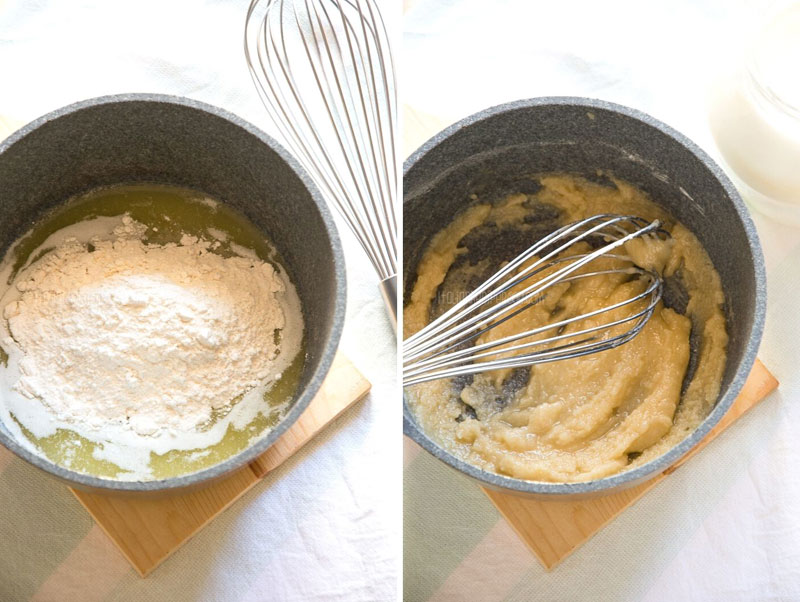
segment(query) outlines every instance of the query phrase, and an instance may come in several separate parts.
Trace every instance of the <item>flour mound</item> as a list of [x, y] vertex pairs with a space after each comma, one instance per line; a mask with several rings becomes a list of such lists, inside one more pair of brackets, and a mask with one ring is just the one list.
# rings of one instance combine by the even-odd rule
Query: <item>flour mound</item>
[[186, 235], [179, 244], [147, 245], [141, 239], [147, 228], [125, 215], [112, 240], [94, 239], [87, 245], [71, 237], [24, 269], [15, 280], [17, 295], [3, 309], [13, 344], [20, 348], [19, 379], [13, 386], [24, 397], [41, 400], [59, 421], [98, 431], [111, 423], [142, 435], [180, 436], [209, 422], [214, 410], [226, 406], [247, 391], [278, 378], [287, 358], [281, 357], [276, 331], [284, 328], [286, 320], [283, 298], [285, 283], [270, 264], [253, 257], [224, 257], [212, 251], [214, 243]]

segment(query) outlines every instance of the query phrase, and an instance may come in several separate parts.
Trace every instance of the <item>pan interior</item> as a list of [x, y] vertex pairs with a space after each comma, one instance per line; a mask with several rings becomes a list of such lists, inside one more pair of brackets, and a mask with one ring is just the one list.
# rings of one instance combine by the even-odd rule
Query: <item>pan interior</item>
[[[91, 220], [115, 218], [125, 215], [147, 228], [142, 243], [149, 245], [179, 245], [184, 235], [210, 241], [214, 254], [223, 257], [240, 257], [239, 253], [253, 253], [256, 258], [272, 265], [276, 273], [285, 275], [287, 286], [291, 286], [291, 276], [286, 275], [282, 259], [274, 246], [245, 218], [222, 203], [196, 191], [172, 186], [139, 183], [101, 188], [68, 202], [43, 218], [11, 251], [10, 264], [13, 270], [36, 258], [37, 248], [40, 254], [48, 251], [47, 239], [61, 230]], [[149, 457], [149, 471], [154, 479], [170, 478], [207, 468], [246, 449], [253, 439], [264, 435], [279, 422], [294, 401], [303, 367], [304, 354], [301, 340], [293, 358], [276, 382], [262, 393], [263, 402], [241, 395], [215, 410], [209, 423], [200, 427], [203, 432], [217, 431], [221, 437], [216, 443], [200, 448], [172, 449], [164, 453], [152, 452]], [[80, 428], [73, 430], [66, 424], [52, 434], [36, 436], [13, 411], [5, 418], [21, 445], [28, 445], [55, 463], [95, 476], [127, 480], [132, 477], [112, 457], [109, 450], [115, 447], [115, 441], [94, 440], [102, 433], [80, 435]], [[236, 413], [242, 417], [255, 412], [252, 419], [241, 425], [241, 419], [230, 422]], [[271, 342], [288, 339], [280, 329], [271, 335]], [[223, 434], [218, 425], [228, 424]], [[143, 437], [140, 445], [147, 445], [147, 437]]]
[[[729, 335], [727, 359], [718, 403], [704, 423], [681, 444], [662, 457], [635, 470], [594, 482], [567, 484], [536, 483], [503, 477], [482, 471], [448, 454], [421, 432], [406, 402], [404, 406], [405, 431], [433, 454], [467, 474], [491, 486], [534, 495], [566, 494], [573, 496], [634, 484], [675, 461], [717, 422], [731, 404], [753, 360], [763, 325], [763, 264], [754, 231], [741, 202], [719, 169], [687, 140], [647, 116], [605, 102], [582, 99], [557, 98], [522, 101], [491, 109], [466, 119], [431, 140], [406, 163], [404, 177], [404, 300], [408, 300], [419, 262], [432, 237], [471, 202], [470, 195], [478, 191], [513, 191], [526, 174], [561, 172], [591, 179], [601, 169], [638, 187], [696, 235], [708, 253], [721, 278], [725, 299], [723, 308]], [[679, 310], [683, 293], [679, 283], [671, 281], [666, 300]], [[692, 342], [692, 354], [697, 354], [698, 340]]]

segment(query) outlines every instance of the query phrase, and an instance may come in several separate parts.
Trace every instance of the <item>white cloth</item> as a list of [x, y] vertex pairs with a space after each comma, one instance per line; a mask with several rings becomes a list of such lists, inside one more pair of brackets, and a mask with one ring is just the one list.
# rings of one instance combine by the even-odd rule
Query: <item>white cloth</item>
[[[447, 570], [426, 571], [418, 557], [427, 553], [424, 533], [412, 540], [405, 537], [406, 588], [414, 591], [407, 599], [455, 600], [467, 591], [483, 600], [515, 600], [780, 601], [800, 600], [800, 472], [796, 469], [800, 451], [800, 326], [796, 297], [800, 276], [800, 231], [755, 215], [766, 257], [769, 282], [768, 322], [759, 356], [781, 382], [780, 388], [679, 471], [662, 482], [552, 572], [545, 571], [495, 516], [488, 523], [483, 515], [493, 512], [479, 498], [460, 505], [461, 523], [485, 529], [463, 549], [447, 550]], [[683, 132], [715, 156], [716, 151], [707, 126], [706, 91], [720, 64], [748, 39], [739, 36], [740, 26], [759, 10], [758, 4], [721, 0], [638, 2], [633, 0], [536, 2], [521, 0], [418, 0], [407, 4], [403, 30], [403, 101], [416, 111], [437, 117], [448, 123], [488, 106], [516, 99], [552, 95], [574, 95], [600, 98], [639, 108]], [[408, 493], [416, 489], [407, 484], [406, 507], [425, 507]], [[445, 521], [448, 504], [443, 504], [430, 524]], [[436, 468], [413, 466], [414, 475], [431, 473]], [[418, 462], [419, 452], [411, 447], [409, 466]]]
[[[52, 591], [73, 600], [339, 600], [343, 602], [388, 600], [396, 598], [399, 555], [400, 478], [391, 468], [400, 466], [395, 337], [385, 313], [373, 270], [350, 231], [339, 220], [339, 230], [345, 249], [348, 280], [347, 318], [341, 347], [372, 383], [372, 394], [210, 525], [146, 579], [140, 579], [88, 521], [85, 511], [58, 485], [18, 459], [0, 458], [0, 517], [0, 601], [23, 599], [37, 592], [40, 599], [50, 599]], [[242, 34], [249, 0], [142, 0], [134, 2], [0, 0], [0, 115], [22, 123], [65, 104], [95, 96], [127, 92], [154, 92], [187, 96], [227, 109], [272, 133], [244, 61]]]

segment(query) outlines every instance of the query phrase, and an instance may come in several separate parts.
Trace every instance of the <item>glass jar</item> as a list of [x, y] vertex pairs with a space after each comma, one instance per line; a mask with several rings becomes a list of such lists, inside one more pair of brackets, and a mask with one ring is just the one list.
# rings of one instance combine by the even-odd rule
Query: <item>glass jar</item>
[[783, 222], [800, 225], [800, 2], [773, 4], [733, 71], [720, 79], [712, 93], [709, 118], [711, 130], [723, 159], [746, 201], [761, 212]]

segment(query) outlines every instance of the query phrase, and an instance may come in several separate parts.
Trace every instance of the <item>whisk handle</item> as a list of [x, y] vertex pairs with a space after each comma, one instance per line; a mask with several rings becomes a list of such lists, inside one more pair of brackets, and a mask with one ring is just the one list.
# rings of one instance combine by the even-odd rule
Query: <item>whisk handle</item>
[[387, 312], [396, 334], [397, 328], [397, 276], [394, 275], [381, 281], [379, 285], [380, 290], [386, 306]]

